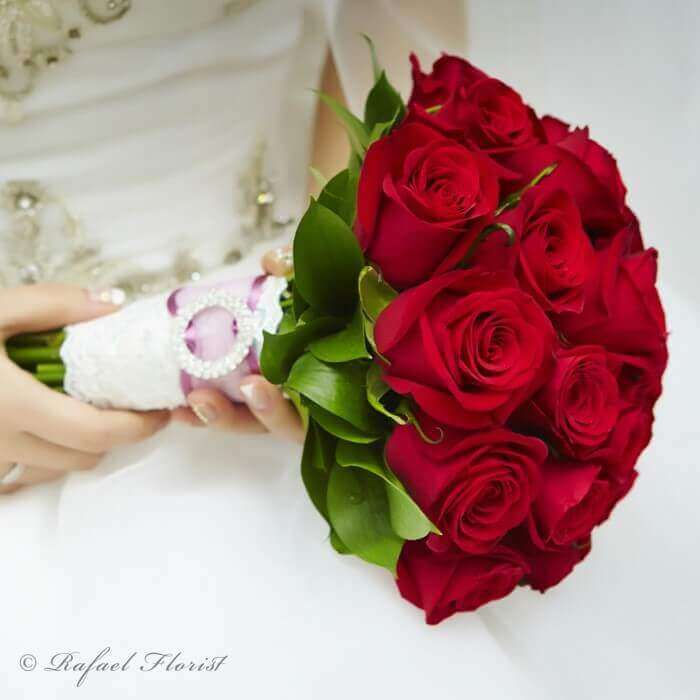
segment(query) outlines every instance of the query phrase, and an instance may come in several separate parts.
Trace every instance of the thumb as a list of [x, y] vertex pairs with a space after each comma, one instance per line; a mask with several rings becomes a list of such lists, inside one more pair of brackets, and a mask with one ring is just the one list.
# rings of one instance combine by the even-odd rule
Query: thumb
[[77, 286], [54, 284], [38, 284], [0, 290], [0, 338], [6, 338], [19, 333], [43, 331], [99, 317], [117, 310], [123, 301], [124, 293], [117, 289], [95, 290], [87, 290]]
[[280, 389], [259, 376], [252, 376], [245, 379], [241, 384], [240, 389], [251, 412], [269, 432], [279, 437], [297, 442], [302, 442], [304, 438], [304, 429], [300, 416], [291, 402], [285, 398]]

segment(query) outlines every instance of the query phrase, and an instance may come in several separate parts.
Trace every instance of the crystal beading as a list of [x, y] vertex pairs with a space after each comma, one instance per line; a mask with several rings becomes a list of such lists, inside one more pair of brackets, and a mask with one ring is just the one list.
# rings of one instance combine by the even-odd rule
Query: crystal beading
[[[257, 331], [256, 315], [252, 312], [244, 300], [224, 290], [214, 290], [209, 291], [200, 298], [180, 310], [173, 320], [173, 346], [180, 368], [191, 376], [202, 379], [217, 379], [233, 372], [241, 363], [249, 353]], [[192, 353], [187, 344], [186, 337], [187, 328], [196, 315], [210, 308], [222, 308], [232, 314], [236, 329], [236, 335], [233, 346], [228, 354], [215, 360], [203, 360]]]

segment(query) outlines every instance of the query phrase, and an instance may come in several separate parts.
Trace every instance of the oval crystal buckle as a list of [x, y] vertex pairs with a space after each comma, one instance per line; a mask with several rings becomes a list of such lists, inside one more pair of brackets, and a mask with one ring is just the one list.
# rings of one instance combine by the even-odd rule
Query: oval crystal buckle
[[[179, 310], [174, 320], [174, 328], [173, 343], [178, 363], [181, 369], [191, 376], [202, 379], [217, 379], [233, 372], [247, 356], [254, 341], [256, 329], [255, 316], [244, 300], [223, 290], [211, 290], [200, 298]], [[221, 308], [231, 313], [235, 323], [236, 335], [233, 346], [228, 354], [215, 360], [204, 360], [193, 354], [187, 344], [186, 335], [187, 328], [196, 315], [209, 308]]]

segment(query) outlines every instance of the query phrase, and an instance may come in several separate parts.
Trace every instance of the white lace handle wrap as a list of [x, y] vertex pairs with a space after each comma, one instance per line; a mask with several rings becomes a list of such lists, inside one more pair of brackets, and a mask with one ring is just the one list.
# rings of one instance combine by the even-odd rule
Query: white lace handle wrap
[[[178, 319], [170, 314], [167, 307], [169, 293], [138, 300], [113, 314], [67, 327], [65, 340], [61, 349], [61, 356], [66, 369], [64, 388], [69, 395], [102, 408], [116, 408], [140, 410], [170, 409], [186, 404], [181, 384], [182, 366], [173, 337], [178, 325]], [[262, 347], [263, 331], [275, 332], [283, 314], [278, 298], [286, 285], [286, 280], [270, 277], [265, 282], [253, 317], [254, 327], [253, 351], [259, 356]]]

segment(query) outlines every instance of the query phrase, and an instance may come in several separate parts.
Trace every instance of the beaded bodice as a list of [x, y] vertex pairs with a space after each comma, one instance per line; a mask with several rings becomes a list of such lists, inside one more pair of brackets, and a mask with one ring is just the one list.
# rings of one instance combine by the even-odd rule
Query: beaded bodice
[[88, 284], [113, 284], [135, 294], [156, 292], [197, 278], [207, 269], [238, 260], [258, 240], [284, 235], [303, 206], [314, 98], [306, 88], [315, 84], [325, 45], [315, 0], [200, 0], [0, 0], [0, 285], [11, 285], [51, 279]]

